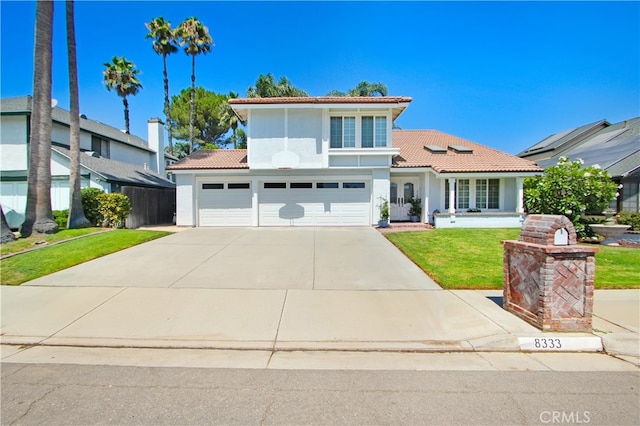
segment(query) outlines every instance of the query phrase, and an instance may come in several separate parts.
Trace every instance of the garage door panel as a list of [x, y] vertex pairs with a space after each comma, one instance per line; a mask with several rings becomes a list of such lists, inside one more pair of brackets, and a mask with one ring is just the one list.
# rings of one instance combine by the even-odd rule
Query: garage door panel
[[251, 226], [252, 197], [252, 193], [250, 189], [228, 189], [228, 185], [225, 184], [221, 189], [201, 189], [205, 185], [210, 187], [220, 188], [219, 183], [217, 186], [202, 184], [199, 193], [199, 209], [198, 226]]
[[370, 194], [369, 183], [363, 188], [317, 188], [314, 183], [313, 189], [297, 189], [293, 188], [281, 189], [269, 189], [261, 188], [259, 199], [259, 226], [354, 226], [370, 224]]

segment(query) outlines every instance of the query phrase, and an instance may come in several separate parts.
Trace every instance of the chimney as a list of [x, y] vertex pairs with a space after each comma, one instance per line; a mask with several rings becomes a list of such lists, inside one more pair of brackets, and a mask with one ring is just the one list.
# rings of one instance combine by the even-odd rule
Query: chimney
[[151, 163], [151, 169], [163, 177], [166, 177], [165, 169], [164, 146], [164, 123], [158, 118], [152, 118], [148, 120], [148, 143], [150, 148], [156, 151], [155, 157]]

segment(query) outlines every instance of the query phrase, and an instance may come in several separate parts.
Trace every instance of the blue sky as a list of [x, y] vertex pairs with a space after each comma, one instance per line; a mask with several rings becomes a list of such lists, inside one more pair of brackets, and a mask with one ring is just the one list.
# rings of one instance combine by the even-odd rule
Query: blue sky
[[[187, 17], [196, 16], [208, 26], [216, 45], [210, 54], [197, 58], [197, 84], [217, 92], [238, 91], [243, 97], [260, 73], [272, 73], [277, 77], [284, 76], [315, 97], [336, 89], [345, 91], [363, 80], [386, 83], [391, 95], [411, 96], [414, 100], [396, 123], [406, 129], [436, 129], [515, 154], [551, 134], [605, 118], [614, 123], [640, 115], [640, 2], [194, 2], [76, 1], [76, 15], [81, 111], [89, 117], [120, 128], [124, 127], [121, 98], [103, 88], [102, 77], [103, 64], [116, 55], [132, 60], [142, 72], [143, 91], [130, 99], [131, 132], [146, 138], [146, 119], [162, 116], [162, 60], [153, 52], [144, 23], [160, 15], [176, 26]], [[32, 91], [34, 1], [0, 2], [1, 23], [0, 94], [4, 97], [28, 95]], [[55, 1], [53, 96], [62, 108], [68, 108], [68, 91], [64, 2]], [[190, 86], [190, 60], [182, 51], [168, 58], [171, 94]]]

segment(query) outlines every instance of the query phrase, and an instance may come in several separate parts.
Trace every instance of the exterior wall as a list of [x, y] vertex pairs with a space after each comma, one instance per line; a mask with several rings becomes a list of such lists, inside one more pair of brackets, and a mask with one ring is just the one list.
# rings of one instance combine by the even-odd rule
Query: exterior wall
[[252, 111], [249, 128], [248, 155], [248, 161], [250, 169], [306, 168], [322, 168], [322, 111], [317, 109], [268, 109]]
[[517, 191], [516, 182], [516, 178], [505, 178], [501, 180], [501, 187], [503, 191], [501, 196], [503, 211], [517, 211], [517, 203], [518, 205], [517, 196], [518, 192]]
[[145, 164], [151, 169], [151, 165], [155, 162], [154, 157], [151, 152], [140, 150], [130, 146], [111, 141], [110, 144], [110, 159], [137, 165], [142, 166]]
[[0, 117], [0, 171], [17, 171], [19, 170], [26, 171], [28, 167], [27, 138], [28, 131], [27, 124], [28, 120], [26, 115], [4, 115]]
[[377, 224], [380, 217], [380, 210], [381, 197], [389, 201], [390, 193], [390, 171], [387, 169], [374, 169], [372, 172], [372, 212], [371, 216], [373, 224]]
[[195, 200], [197, 189], [195, 179], [195, 175], [189, 174], [176, 174], [176, 225], [181, 226], [195, 226]]

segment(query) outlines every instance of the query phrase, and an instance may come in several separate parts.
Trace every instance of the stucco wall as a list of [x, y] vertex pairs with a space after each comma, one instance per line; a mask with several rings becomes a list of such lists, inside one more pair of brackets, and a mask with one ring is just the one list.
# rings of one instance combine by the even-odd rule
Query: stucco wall
[[0, 117], [0, 170], [7, 171], [26, 170], [28, 158], [27, 155], [27, 117], [24, 115], [6, 115]]
[[176, 225], [181, 226], [195, 226], [195, 217], [194, 213], [195, 205], [195, 195], [197, 191], [195, 184], [195, 175], [190, 175], [176, 174]]

